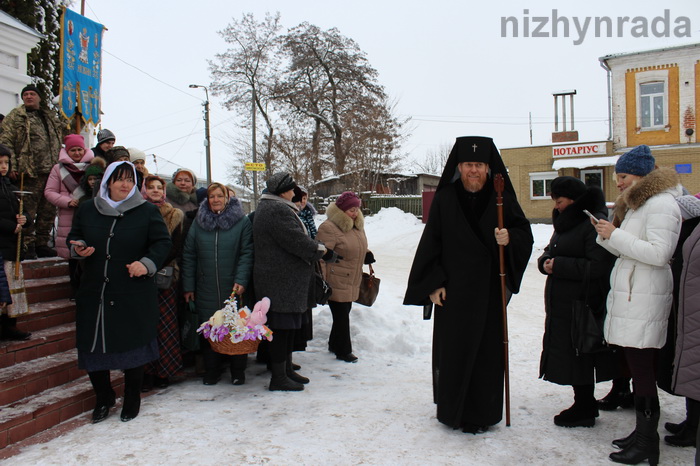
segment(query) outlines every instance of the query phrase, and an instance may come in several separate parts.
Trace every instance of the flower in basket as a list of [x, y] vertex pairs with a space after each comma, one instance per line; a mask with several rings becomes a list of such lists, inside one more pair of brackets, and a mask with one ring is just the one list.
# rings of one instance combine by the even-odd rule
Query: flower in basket
[[265, 297], [254, 306], [253, 313], [246, 307], [238, 309], [235, 298], [226, 299], [224, 308], [216, 311], [212, 317], [201, 325], [196, 331], [212, 342], [222, 342], [229, 336], [232, 343], [239, 343], [245, 340], [272, 340], [272, 331], [265, 325], [267, 312], [270, 305], [270, 299]]

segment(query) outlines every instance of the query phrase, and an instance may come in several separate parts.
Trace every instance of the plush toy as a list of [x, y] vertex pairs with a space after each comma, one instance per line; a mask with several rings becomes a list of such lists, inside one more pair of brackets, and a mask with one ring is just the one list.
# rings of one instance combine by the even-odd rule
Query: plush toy
[[270, 307], [270, 298], [265, 297], [255, 304], [251, 315], [248, 321], [248, 326], [253, 327], [257, 325], [262, 325], [266, 323], [267, 319], [266, 315]]

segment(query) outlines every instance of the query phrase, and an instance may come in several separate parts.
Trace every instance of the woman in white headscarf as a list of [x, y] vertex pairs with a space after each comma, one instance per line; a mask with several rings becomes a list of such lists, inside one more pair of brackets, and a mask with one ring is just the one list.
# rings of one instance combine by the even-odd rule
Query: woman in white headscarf
[[101, 183], [99, 193], [93, 200], [82, 203], [76, 213], [67, 242], [71, 250], [71, 257], [83, 260], [83, 276], [76, 297], [77, 312], [76, 319], [78, 362], [80, 368], [88, 371], [96, 396], [96, 406], [93, 412], [93, 423], [104, 421], [115, 402], [115, 395], [110, 382], [110, 370], [125, 370], [125, 391], [121, 420], [125, 422], [138, 416], [144, 364], [158, 358], [156, 327], [158, 320], [157, 289], [153, 277], [162, 264], [171, 248], [171, 239], [158, 207], [145, 201], [136, 188], [136, 170], [130, 162], [117, 162], [108, 166]]

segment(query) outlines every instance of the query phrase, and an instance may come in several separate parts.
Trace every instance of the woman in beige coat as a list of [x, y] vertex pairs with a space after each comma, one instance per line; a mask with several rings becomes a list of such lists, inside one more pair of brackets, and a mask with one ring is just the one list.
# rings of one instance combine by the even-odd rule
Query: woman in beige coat
[[360, 210], [361, 200], [352, 192], [347, 191], [341, 194], [337, 200], [329, 205], [326, 212], [328, 219], [319, 227], [316, 239], [323, 243], [327, 248], [335, 251], [342, 260], [336, 263], [324, 263], [324, 275], [332, 289], [332, 294], [328, 303], [333, 317], [333, 322], [329, 340], [329, 350], [336, 354], [337, 359], [347, 362], [356, 362], [358, 358], [353, 354], [350, 334], [349, 315], [353, 302], [358, 298], [362, 274], [363, 263], [374, 263], [374, 256], [367, 248], [367, 240], [364, 230], [364, 218]]

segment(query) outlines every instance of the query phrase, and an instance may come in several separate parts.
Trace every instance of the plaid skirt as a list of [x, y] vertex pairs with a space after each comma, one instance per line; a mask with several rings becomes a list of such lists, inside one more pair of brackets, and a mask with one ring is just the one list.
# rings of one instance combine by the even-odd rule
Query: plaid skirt
[[183, 371], [183, 365], [180, 341], [180, 333], [177, 316], [177, 282], [172, 287], [166, 290], [159, 290], [159, 307], [160, 315], [157, 330], [157, 339], [159, 351], [159, 358], [145, 366], [145, 373], [163, 378], [182, 375]]

